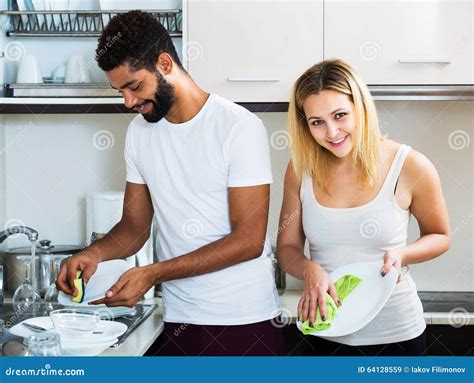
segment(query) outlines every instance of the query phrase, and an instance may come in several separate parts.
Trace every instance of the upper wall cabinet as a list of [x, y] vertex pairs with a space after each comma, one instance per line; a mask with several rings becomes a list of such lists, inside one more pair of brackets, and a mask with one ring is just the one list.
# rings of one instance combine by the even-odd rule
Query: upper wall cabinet
[[251, 1], [191, 0], [187, 2], [188, 12], [188, 40], [183, 50], [187, 60], [188, 71], [198, 84], [205, 89], [237, 102], [269, 102], [288, 101], [292, 86], [296, 79], [305, 69], [323, 59], [323, 0], [281, 1], [249, 0]]
[[473, 84], [473, 4], [472, 0], [404, 1], [352, 1], [324, 0], [324, 58], [342, 58], [354, 67], [368, 84]]

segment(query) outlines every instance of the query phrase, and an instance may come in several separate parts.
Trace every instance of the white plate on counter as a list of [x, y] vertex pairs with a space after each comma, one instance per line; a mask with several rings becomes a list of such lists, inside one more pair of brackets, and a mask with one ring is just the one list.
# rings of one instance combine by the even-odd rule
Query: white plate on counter
[[81, 303], [72, 302], [63, 305], [67, 308], [74, 309], [82, 309], [95, 311], [99, 312], [101, 319], [113, 319], [128, 315], [132, 315], [136, 314], [136, 308], [132, 307], [121, 306], [113, 307], [109, 307], [104, 304], [97, 305], [93, 305]]
[[61, 356], [94, 356], [98, 355], [116, 343], [117, 343], [118, 339], [116, 338], [109, 341], [105, 342], [90, 344], [91, 343], [86, 344], [70, 343], [61, 343]]
[[[122, 335], [129, 328], [125, 324], [118, 322], [103, 320], [101, 320], [98, 325], [94, 328], [94, 332], [102, 332], [99, 334], [92, 334], [82, 339], [78, 339], [70, 340], [66, 338], [65, 339], [61, 337], [61, 346], [66, 345], [71, 346], [72, 344], [78, 347], [82, 345], [86, 346], [99, 343], [108, 343]], [[25, 322], [42, 327], [46, 329], [54, 331], [54, 327], [50, 317], [45, 316], [43, 317], [30, 318], [24, 321]], [[10, 333], [14, 335], [26, 338], [33, 334], [37, 334], [39, 332], [31, 330], [21, 323], [17, 324], [9, 329]]]
[[[362, 262], [345, 265], [335, 270], [328, 275], [334, 283], [341, 277], [347, 274], [351, 274], [357, 276], [363, 280], [360, 283], [346, 298], [340, 307], [329, 329], [325, 330], [315, 331], [309, 335], [318, 336], [326, 338], [343, 336], [351, 334], [363, 328], [378, 314], [385, 304], [395, 288], [398, 276], [396, 269], [392, 267], [385, 277], [381, 276], [380, 272], [383, 262], [378, 260], [377, 262]], [[301, 329], [301, 321], [297, 320], [297, 329]]]

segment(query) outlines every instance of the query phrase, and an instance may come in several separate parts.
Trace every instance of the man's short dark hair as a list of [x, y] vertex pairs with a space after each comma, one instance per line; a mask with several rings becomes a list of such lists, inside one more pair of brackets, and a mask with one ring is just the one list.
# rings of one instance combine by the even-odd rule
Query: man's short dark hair
[[96, 59], [100, 68], [105, 71], [111, 70], [123, 64], [128, 63], [133, 70], [148, 69], [151, 71], [156, 71], [156, 63], [159, 55], [164, 52], [168, 53], [176, 64], [182, 69], [183, 68], [171, 38], [167, 30], [158, 20], [148, 13], [139, 10], [136, 10], [114, 16], [104, 29], [99, 39], [96, 51]]

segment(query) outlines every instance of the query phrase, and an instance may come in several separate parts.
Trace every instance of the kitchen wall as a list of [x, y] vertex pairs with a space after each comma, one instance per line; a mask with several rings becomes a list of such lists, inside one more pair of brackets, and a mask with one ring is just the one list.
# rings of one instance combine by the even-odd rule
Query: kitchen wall
[[[125, 183], [125, 169], [122, 154], [126, 129], [133, 115], [128, 114], [100, 115], [86, 115], [0, 115], [0, 227], [17, 223], [29, 225], [39, 230], [41, 239], [47, 238], [58, 244], [83, 244], [85, 240], [85, 194], [95, 191], [123, 190]], [[377, 102], [382, 130], [395, 140], [406, 143], [427, 155], [436, 166], [440, 174], [449, 210], [454, 237], [450, 251], [438, 259], [419, 265], [411, 266], [419, 290], [432, 291], [474, 291], [473, 276], [474, 272], [473, 259], [473, 181], [473, 152], [474, 102], [386, 102]], [[286, 130], [286, 113], [259, 113], [267, 128], [271, 145], [274, 180], [268, 234], [275, 239], [283, 191], [283, 176], [289, 157]], [[25, 239], [20, 236], [6, 241], [2, 248], [26, 245]], [[418, 234], [416, 220], [412, 219], [410, 229], [410, 240], [416, 239]], [[301, 289], [301, 282], [288, 278], [288, 289]]]
[[[449, 252], [434, 260], [422, 264], [410, 266], [419, 290], [430, 291], [474, 291], [474, 253], [473, 249], [474, 227], [473, 223], [474, 217], [474, 166], [473, 145], [470, 141], [474, 138], [474, 102], [396, 102], [380, 101], [376, 103], [382, 132], [392, 139], [409, 145], [426, 155], [434, 164], [439, 172], [445, 197], [447, 202], [453, 235], [453, 241]], [[270, 235], [274, 236], [278, 229], [279, 211], [283, 195], [283, 181], [284, 173], [289, 157], [287, 149], [281, 149], [287, 138], [284, 134], [286, 127], [286, 113], [269, 113], [261, 116], [265, 121], [273, 148], [272, 157], [274, 180], [270, 212]], [[409, 242], [415, 241], [419, 234], [416, 220], [412, 216], [409, 232]], [[289, 277], [286, 286], [291, 289], [298, 289], [302, 287], [301, 282]]]

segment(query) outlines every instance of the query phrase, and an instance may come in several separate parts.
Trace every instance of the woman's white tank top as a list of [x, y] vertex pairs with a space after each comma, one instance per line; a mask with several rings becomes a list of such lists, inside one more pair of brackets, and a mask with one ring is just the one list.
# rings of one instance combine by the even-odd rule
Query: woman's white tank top
[[[303, 178], [300, 191], [300, 197], [302, 204], [302, 214], [303, 228], [309, 244], [311, 259], [319, 264], [329, 273], [341, 266], [349, 263], [382, 260], [386, 251], [406, 245], [408, 225], [411, 211], [402, 209], [396, 201], [394, 192], [401, 170], [410, 148], [406, 145], [401, 145], [398, 150], [378, 195], [367, 204], [352, 208], [331, 208], [320, 205], [314, 195], [312, 178], [307, 175]], [[407, 268], [403, 266], [401, 279], [386, 304], [374, 319], [362, 329], [352, 334], [342, 337], [328, 338], [329, 340], [345, 344], [359, 346], [399, 342], [412, 339], [420, 335], [426, 327], [422, 305], [417, 293], [416, 286]]]

